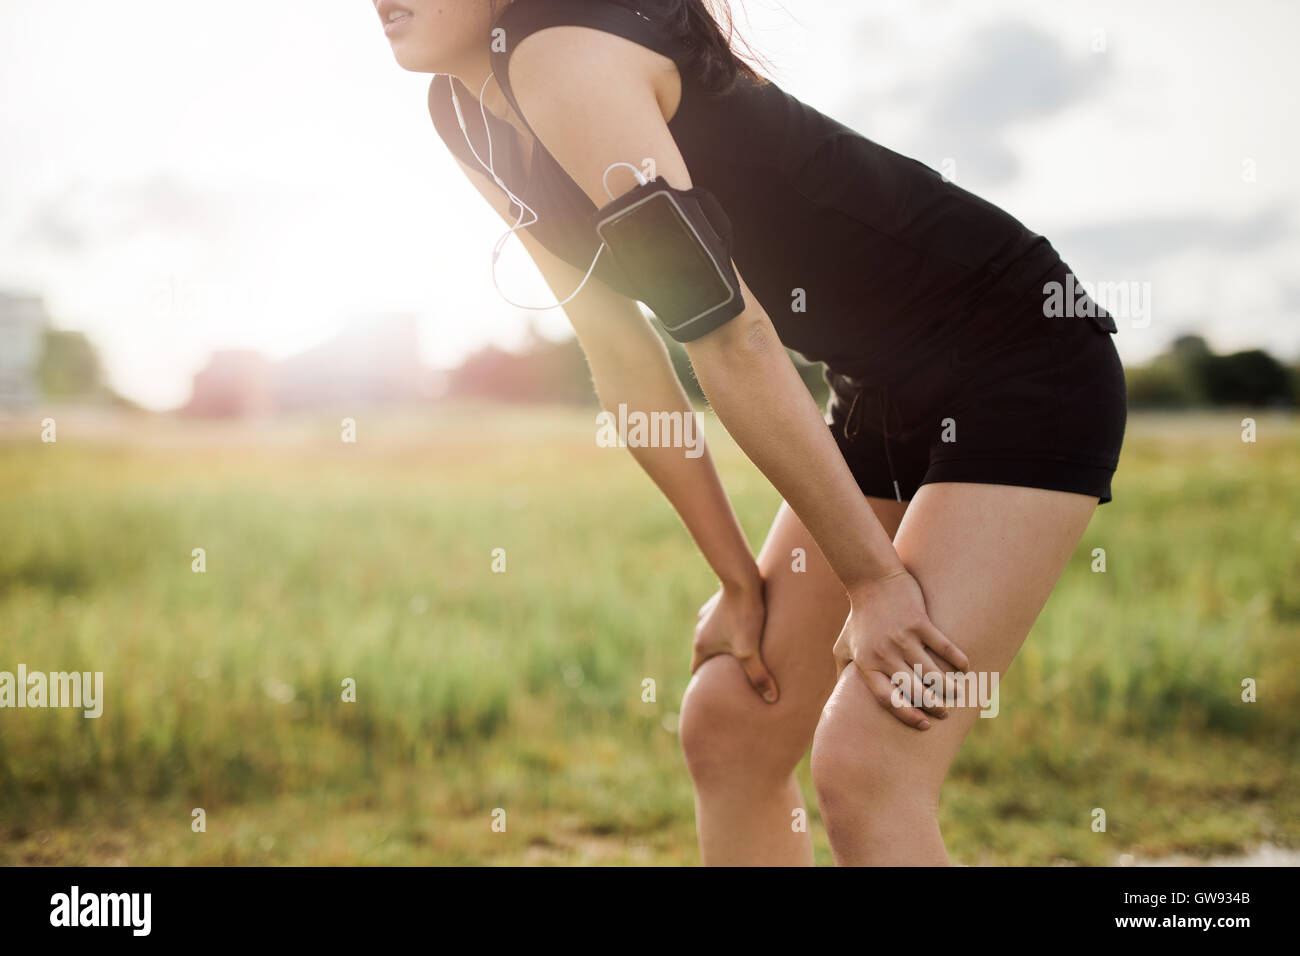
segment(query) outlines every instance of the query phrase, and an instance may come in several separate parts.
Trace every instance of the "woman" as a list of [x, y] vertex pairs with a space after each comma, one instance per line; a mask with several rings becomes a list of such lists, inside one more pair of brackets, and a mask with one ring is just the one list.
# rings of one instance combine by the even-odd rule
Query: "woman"
[[[691, 458], [672, 448], [635, 448], [633, 454], [677, 510], [722, 585], [701, 612], [679, 728], [695, 790], [701, 855], [708, 864], [811, 864], [813, 857], [794, 769], [811, 744], [812, 776], [835, 859], [840, 864], [947, 864], [936, 811], [944, 774], [987, 700], [954, 699], [954, 677], [996, 677], [1010, 664], [1099, 504], [1108, 501], [1126, 420], [1125, 386], [1108, 316], [1070, 319], [1045, 306], [1046, 291], [1070, 272], [1050, 244], [1008, 215], [912, 160], [880, 147], [780, 90], [741, 60], [701, 0], [377, 0], [376, 7], [401, 67], [435, 74], [428, 103], [436, 128], [484, 198], [513, 226], [528, 218], [518, 234], [574, 325], [605, 409], [690, 410], [662, 343], [621, 282], [593, 229], [593, 214], [637, 184], [624, 163], [679, 190], [707, 189], [731, 221], [732, 261], [744, 297], [728, 321], [680, 337], [712, 409], [784, 498], [758, 560], [752, 556], [708, 454]], [[824, 419], [782, 346], [826, 363], [832, 397]]]

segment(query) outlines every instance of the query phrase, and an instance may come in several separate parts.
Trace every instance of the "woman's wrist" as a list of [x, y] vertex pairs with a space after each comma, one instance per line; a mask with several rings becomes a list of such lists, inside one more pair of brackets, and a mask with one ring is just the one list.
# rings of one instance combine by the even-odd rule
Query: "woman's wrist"
[[856, 603], [855, 599], [872, 591], [881, 585], [895, 578], [911, 574], [909, 570], [902, 564], [901, 559], [892, 564], [883, 566], [877, 571], [873, 571], [871, 575], [857, 579], [845, 587], [852, 603]]
[[757, 562], [752, 559], [746, 564], [742, 564], [726, 569], [724, 573], [718, 573], [719, 581], [723, 588], [734, 593], [747, 593], [761, 589], [762, 581]]

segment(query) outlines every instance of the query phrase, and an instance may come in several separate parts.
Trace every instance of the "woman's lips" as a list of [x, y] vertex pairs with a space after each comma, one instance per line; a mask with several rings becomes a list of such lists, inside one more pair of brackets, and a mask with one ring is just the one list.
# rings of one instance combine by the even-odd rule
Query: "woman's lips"
[[376, 8], [387, 35], [392, 36], [403, 29], [413, 18], [413, 12], [404, 6], [397, 0], [378, 0]]
[[413, 15], [410, 11], [402, 10], [395, 10], [389, 19], [384, 22], [384, 32], [390, 37], [401, 31], [413, 19]]

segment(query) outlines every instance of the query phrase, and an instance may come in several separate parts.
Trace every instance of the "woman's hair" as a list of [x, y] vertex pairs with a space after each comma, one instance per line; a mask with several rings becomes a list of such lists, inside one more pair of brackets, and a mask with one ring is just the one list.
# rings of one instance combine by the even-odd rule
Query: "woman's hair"
[[661, 0], [666, 13], [665, 28], [688, 48], [687, 63], [691, 66], [698, 81], [705, 89], [720, 93], [728, 92], [741, 78], [754, 82], [766, 82], [757, 69], [766, 62], [736, 33], [729, 0]]
[[[664, 29], [686, 48], [685, 64], [703, 89], [716, 93], [727, 93], [742, 79], [758, 83], [768, 82], [758, 69], [767, 65], [766, 60], [754, 51], [742, 37], [737, 36], [728, 0], [650, 0], [652, 6], [660, 9]], [[492, 22], [496, 22], [497, 14], [512, 2], [528, 2], [528, 0], [490, 0]], [[635, 0], [615, 0], [635, 9]]]

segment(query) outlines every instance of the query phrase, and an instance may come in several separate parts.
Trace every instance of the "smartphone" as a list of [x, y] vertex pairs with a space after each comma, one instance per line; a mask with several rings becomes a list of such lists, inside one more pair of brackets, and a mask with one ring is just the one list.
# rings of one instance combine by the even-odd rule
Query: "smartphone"
[[736, 294], [702, 238], [673, 195], [667, 192], [655, 192], [614, 213], [597, 223], [596, 230], [624, 272], [635, 277], [643, 294], [637, 297], [647, 305], [670, 332], [678, 329], [732, 301]]

